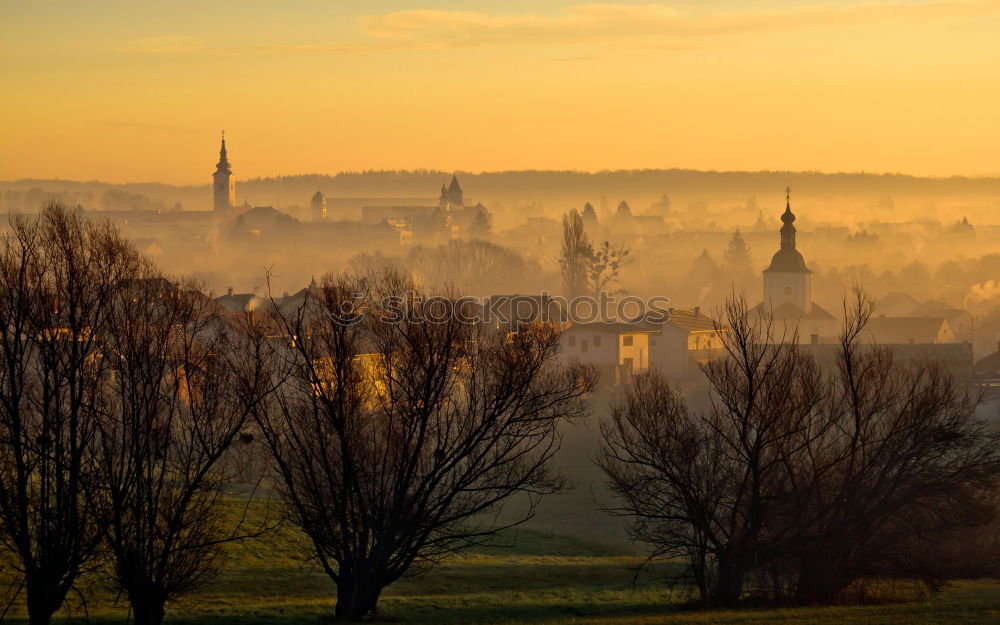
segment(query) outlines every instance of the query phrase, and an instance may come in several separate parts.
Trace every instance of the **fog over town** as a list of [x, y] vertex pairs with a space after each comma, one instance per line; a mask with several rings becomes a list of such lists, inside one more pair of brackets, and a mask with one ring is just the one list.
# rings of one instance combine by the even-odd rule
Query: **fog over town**
[[968, 624], [995, 623], [1000, 612], [1000, 129], [1000, 0], [728, 0], [717, 3], [440, 0], [128, 1], [2, 0], [0, 12], [0, 624], [271, 625], [384, 622], [417, 625]]

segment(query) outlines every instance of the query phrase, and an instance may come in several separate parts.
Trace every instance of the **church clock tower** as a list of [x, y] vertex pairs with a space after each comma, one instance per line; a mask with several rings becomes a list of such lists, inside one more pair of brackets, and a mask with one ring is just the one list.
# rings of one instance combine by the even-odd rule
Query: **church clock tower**
[[811, 285], [811, 272], [806, 266], [802, 255], [796, 248], [796, 230], [793, 224], [796, 218], [790, 208], [790, 189], [786, 189], [786, 208], [781, 217], [783, 225], [780, 231], [781, 237], [780, 249], [773, 257], [770, 265], [763, 273], [763, 288], [764, 304], [776, 309], [785, 304], [790, 304], [807, 316], [812, 310]]
[[232, 212], [235, 202], [235, 184], [231, 166], [228, 160], [224, 134], [223, 130], [220, 154], [220, 158], [213, 176], [213, 205], [215, 212], [225, 214]]

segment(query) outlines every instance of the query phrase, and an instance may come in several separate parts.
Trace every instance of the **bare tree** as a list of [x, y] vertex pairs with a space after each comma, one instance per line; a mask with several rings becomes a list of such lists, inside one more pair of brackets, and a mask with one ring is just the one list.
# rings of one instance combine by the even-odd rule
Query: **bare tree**
[[111, 306], [122, 284], [133, 277], [139, 264], [138, 256], [110, 225], [87, 222], [61, 206], [49, 205], [36, 219], [14, 218], [9, 234], [0, 242], [0, 355], [0, 518], [2, 546], [15, 555], [27, 596], [30, 623], [48, 623], [81, 573], [93, 562], [101, 536], [94, 509], [93, 455], [98, 399], [109, 361], [103, 357], [99, 337], [104, 336], [111, 320]]
[[867, 343], [863, 332], [872, 304], [860, 293], [852, 305], [845, 305], [845, 327], [830, 368], [824, 370], [800, 350], [796, 337], [772, 337], [770, 315], [753, 315], [739, 299], [728, 301], [723, 339], [728, 356], [704, 367], [712, 390], [712, 408], [695, 414], [682, 397], [656, 374], [641, 375], [612, 410], [611, 419], [603, 425], [604, 447], [600, 461], [622, 503], [611, 511], [634, 518], [633, 535], [654, 545], [654, 556], [687, 557], [702, 597], [713, 604], [736, 605], [751, 580], [755, 591], [805, 602], [828, 602], [840, 596], [855, 581], [871, 575], [929, 575], [918, 554], [956, 530], [988, 524], [996, 509], [994, 497], [1000, 466], [997, 435], [975, 417], [976, 398], [961, 390], [947, 372], [933, 363], [898, 363], [889, 350]]
[[223, 543], [241, 536], [240, 526], [227, 518], [222, 500], [244, 465], [238, 453], [248, 446], [240, 443], [255, 403], [266, 393], [261, 358], [245, 358], [241, 350], [252, 348], [252, 328], [234, 327], [218, 316], [214, 303], [193, 286], [175, 285], [159, 276], [152, 267], [147, 267], [118, 293], [103, 346], [110, 374], [102, 396], [96, 463], [100, 482], [99, 513], [113, 561], [114, 579], [127, 595], [137, 625], [158, 625], [163, 620], [166, 601], [197, 588], [217, 571]]
[[956, 530], [989, 524], [996, 510], [993, 498], [1000, 469], [997, 434], [975, 416], [979, 398], [962, 389], [941, 364], [933, 362], [898, 363], [889, 349], [867, 343], [865, 325], [873, 311], [873, 302], [861, 292], [844, 309], [844, 325], [836, 355], [829, 401], [824, 406], [824, 418], [834, 425], [809, 442], [809, 464], [799, 473], [810, 488], [797, 489], [796, 508], [805, 512], [805, 521], [793, 549], [798, 573], [794, 585], [797, 599], [803, 602], [827, 602], [837, 597], [855, 580], [870, 575], [918, 575], [930, 581], [935, 577], [933, 567], [913, 568], [921, 552], [931, 548]]
[[588, 277], [590, 281], [591, 293], [596, 299], [600, 299], [600, 294], [607, 289], [618, 280], [621, 268], [629, 262], [629, 250], [622, 244], [613, 244], [605, 240], [601, 245], [591, 251], [588, 266]]
[[788, 530], [775, 520], [784, 511], [777, 495], [787, 488], [785, 463], [809, 428], [809, 419], [821, 397], [822, 382], [816, 365], [798, 351], [795, 340], [773, 342], [771, 321], [748, 310], [744, 299], [733, 297], [726, 303], [726, 330], [719, 332], [728, 357], [710, 362], [704, 369], [712, 388], [712, 406], [705, 412], [691, 412], [682, 397], [657, 373], [644, 373], [612, 408], [610, 420], [601, 425], [605, 443], [599, 461], [622, 504], [609, 511], [634, 518], [633, 537], [654, 544], [654, 556], [688, 557], [694, 579], [704, 601], [719, 605], [737, 604], [747, 578]]
[[577, 210], [573, 209], [563, 217], [563, 238], [560, 264], [563, 280], [565, 297], [571, 299], [586, 294], [593, 254], [593, 248], [584, 230], [584, 222]]
[[[290, 340], [276, 342], [272, 362], [280, 362], [288, 379], [257, 418], [271, 454], [289, 516], [311, 539], [315, 557], [337, 586], [336, 618], [355, 622], [373, 613], [383, 588], [425, 564], [486, 539], [502, 528], [529, 519], [539, 496], [559, 489], [561, 482], [548, 465], [560, 442], [555, 429], [561, 420], [584, 414], [586, 405], [581, 396], [595, 385], [591, 369], [556, 365], [557, 330], [541, 325], [515, 334], [497, 333], [461, 319], [466, 310], [455, 299], [422, 299], [406, 296], [414, 285], [397, 275], [381, 274], [368, 279], [326, 277], [297, 313], [279, 320]], [[515, 495], [523, 495], [526, 507], [512, 520], [500, 523], [495, 515]], [[355, 293], [367, 295], [359, 304]]]

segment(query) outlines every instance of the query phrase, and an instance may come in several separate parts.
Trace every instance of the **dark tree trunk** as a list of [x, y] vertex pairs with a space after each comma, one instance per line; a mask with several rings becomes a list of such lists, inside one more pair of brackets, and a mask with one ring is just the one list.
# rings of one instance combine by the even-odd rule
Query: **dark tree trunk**
[[745, 573], [739, 558], [731, 554], [719, 554], [717, 558], [717, 579], [712, 601], [713, 605], [729, 607], [737, 607], [740, 601]]
[[135, 625], [159, 625], [163, 622], [165, 611], [165, 602], [162, 598], [149, 596], [130, 597], [130, 603], [134, 618]]
[[55, 612], [61, 607], [65, 594], [59, 588], [58, 582], [53, 582], [45, 576], [37, 573], [28, 573], [25, 581], [26, 601], [29, 617], [29, 625], [49, 625]]
[[357, 622], [372, 618], [375, 613], [376, 605], [382, 589], [382, 585], [364, 576], [352, 574], [346, 574], [342, 572], [337, 585], [338, 593], [335, 615], [338, 621]]
[[796, 599], [799, 603], [808, 604], [822, 604], [834, 602], [850, 581], [845, 581], [847, 577], [836, 563], [830, 560], [829, 555], [815, 554], [802, 564], [796, 587]]

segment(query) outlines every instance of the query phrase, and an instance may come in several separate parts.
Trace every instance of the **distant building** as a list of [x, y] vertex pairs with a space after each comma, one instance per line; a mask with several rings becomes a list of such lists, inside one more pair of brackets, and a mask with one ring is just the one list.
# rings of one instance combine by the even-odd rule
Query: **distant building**
[[270, 301], [260, 296], [255, 292], [249, 293], [234, 293], [234, 289], [230, 287], [225, 295], [215, 298], [215, 302], [224, 310], [230, 312], [245, 312], [254, 311], [265, 308], [270, 308]]
[[463, 192], [457, 180], [457, 175], [453, 174], [451, 182], [447, 188], [442, 183], [441, 194], [439, 198], [439, 209], [446, 211], [461, 210], [465, 208], [463, 196]]
[[650, 369], [654, 369], [673, 379], [683, 379], [698, 371], [698, 365], [725, 354], [720, 331], [715, 320], [702, 314], [699, 307], [691, 309], [671, 308], [668, 319], [655, 321], [649, 318], [626, 322], [570, 323], [561, 334], [562, 358], [569, 360], [577, 360], [593, 365], [609, 383], [618, 384], [627, 382], [630, 375]]
[[470, 206], [466, 205], [463, 190], [454, 174], [449, 185], [442, 185], [437, 204], [391, 203], [384, 199], [377, 203], [372, 202], [361, 207], [361, 221], [368, 224], [389, 223], [398, 229], [409, 233], [408, 237], [401, 237], [400, 242], [404, 245], [416, 239], [424, 242], [456, 239], [466, 234], [488, 234], [492, 218], [487, 208], [481, 203]]
[[957, 343], [958, 341], [947, 319], [940, 317], [891, 317], [879, 316], [870, 318], [865, 328], [866, 332], [874, 342], [883, 345], [918, 344], [926, 345], [930, 344]]
[[807, 340], [811, 337], [832, 335], [836, 333], [834, 317], [812, 301], [812, 273], [806, 265], [803, 256], [796, 248], [796, 230], [793, 224], [796, 218], [790, 207], [790, 188], [786, 192], [786, 208], [781, 217], [783, 225], [780, 231], [780, 249], [772, 258], [770, 265], [763, 272], [763, 305], [757, 309], [763, 313], [768, 308], [776, 321], [783, 326], [787, 335], [794, 329], [798, 331], [800, 340]]
[[994, 386], [1000, 386], [1000, 342], [997, 343], [997, 351], [981, 359], [974, 364], [973, 375], [977, 382]]
[[231, 165], [228, 160], [224, 132], [221, 141], [220, 158], [213, 176], [213, 208], [216, 213], [227, 215], [232, 213], [236, 204], [235, 195], [235, 182]]
[[310, 208], [313, 221], [321, 221], [327, 219], [327, 204], [326, 197], [321, 192], [317, 190], [310, 200]]
[[893, 292], [888, 294], [877, 301], [875, 305], [875, 312], [881, 315], [892, 317], [912, 316], [909, 314], [918, 308], [923, 304], [907, 293], [897, 292]]

